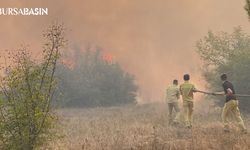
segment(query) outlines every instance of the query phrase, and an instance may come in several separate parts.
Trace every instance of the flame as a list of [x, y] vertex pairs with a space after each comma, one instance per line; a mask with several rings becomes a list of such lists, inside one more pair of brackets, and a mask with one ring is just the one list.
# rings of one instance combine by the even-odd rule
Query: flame
[[112, 54], [104, 54], [102, 57], [103, 60], [108, 63], [113, 63], [114, 57]]
[[61, 63], [65, 66], [72, 70], [73, 70], [75, 66], [75, 61], [74, 63], [73, 59], [66, 58], [62, 60]]

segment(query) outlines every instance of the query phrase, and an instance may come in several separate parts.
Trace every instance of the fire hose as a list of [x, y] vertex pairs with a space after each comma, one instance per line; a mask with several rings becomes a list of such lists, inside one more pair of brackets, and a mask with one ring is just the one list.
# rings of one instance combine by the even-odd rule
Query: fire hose
[[[218, 95], [224, 95], [226, 94], [221, 94], [209, 92], [199, 90], [195, 90], [195, 92], [203, 93], [204, 94], [217, 96]], [[240, 97], [250, 97], [250, 95], [246, 94], [234, 94], [235, 96]]]

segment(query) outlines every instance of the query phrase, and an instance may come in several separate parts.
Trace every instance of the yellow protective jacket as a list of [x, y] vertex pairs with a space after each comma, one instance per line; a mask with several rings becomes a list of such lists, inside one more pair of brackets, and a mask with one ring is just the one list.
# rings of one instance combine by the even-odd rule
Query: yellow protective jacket
[[180, 92], [182, 96], [183, 101], [189, 101], [193, 102], [194, 96], [193, 94], [195, 89], [195, 86], [187, 81], [184, 82], [184, 83], [180, 85]]

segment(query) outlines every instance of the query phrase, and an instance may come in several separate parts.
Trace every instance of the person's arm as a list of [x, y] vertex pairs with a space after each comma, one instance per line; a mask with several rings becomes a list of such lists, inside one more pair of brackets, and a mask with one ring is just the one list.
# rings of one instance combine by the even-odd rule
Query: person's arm
[[181, 85], [179, 89], [180, 95], [183, 95]]
[[164, 93], [165, 97], [165, 102], [169, 101], [168, 100], [167, 96], [168, 98], [167, 93], [168, 87], [165, 91], [165, 95]]
[[236, 94], [234, 92], [232, 83], [228, 82], [224, 84], [223, 85], [225, 95], [229, 96], [233, 96], [231, 95]]
[[177, 95], [176, 93], [177, 99], [180, 99], [180, 92], [178, 88], [177, 89]]
[[233, 93], [232, 89], [228, 88], [227, 88], [226, 92], [227, 90], [227, 94], [225, 95], [229, 95], [227, 96], [232, 95], [233, 95]]
[[193, 86], [192, 92], [193, 90], [193, 92], [197, 92], [200, 91], [196, 89], [194, 85]]

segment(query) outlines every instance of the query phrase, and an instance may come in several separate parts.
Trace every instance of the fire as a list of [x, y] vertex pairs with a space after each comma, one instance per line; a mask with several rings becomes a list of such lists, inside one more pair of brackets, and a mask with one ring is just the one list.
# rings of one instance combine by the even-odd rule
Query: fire
[[62, 64], [68, 67], [68, 68], [72, 70], [75, 66], [75, 62], [71, 59], [63, 59], [62, 62]]
[[105, 62], [109, 63], [113, 63], [114, 58], [113, 55], [109, 54], [104, 54], [102, 58]]

